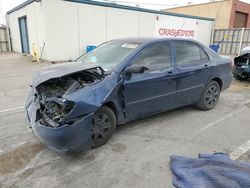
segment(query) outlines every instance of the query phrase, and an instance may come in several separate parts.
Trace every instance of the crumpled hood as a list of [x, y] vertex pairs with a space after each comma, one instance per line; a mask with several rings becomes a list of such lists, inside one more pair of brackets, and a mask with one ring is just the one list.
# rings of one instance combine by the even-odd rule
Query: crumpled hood
[[50, 79], [55, 78], [61, 77], [72, 73], [81, 71], [96, 67], [98, 67], [98, 65], [97, 64], [92, 62], [88, 63], [76, 62], [68, 62], [70, 63], [57, 64], [59, 65], [54, 65], [40, 69], [34, 77], [32, 82], [32, 86], [35, 87], [36, 87], [40, 84]]

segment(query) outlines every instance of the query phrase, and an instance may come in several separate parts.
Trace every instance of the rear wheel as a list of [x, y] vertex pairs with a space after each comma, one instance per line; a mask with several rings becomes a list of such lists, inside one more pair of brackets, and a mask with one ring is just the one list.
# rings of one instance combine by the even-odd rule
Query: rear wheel
[[115, 131], [116, 127], [116, 117], [114, 113], [109, 107], [104, 106], [102, 107], [101, 107], [95, 112], [93, 120], [92, 129], [92, 139], [94, 144], [93, 148], [95, 148], [104, 145], [112, 136]]
[[209, 110], [213, 109], [216, 105], [219, 99], [220, 95], [220, 85], [215, 81], [211, 81], [207, 86], [203, 92], [200, 100], [197, 105], [200, 109], [207, 110]]

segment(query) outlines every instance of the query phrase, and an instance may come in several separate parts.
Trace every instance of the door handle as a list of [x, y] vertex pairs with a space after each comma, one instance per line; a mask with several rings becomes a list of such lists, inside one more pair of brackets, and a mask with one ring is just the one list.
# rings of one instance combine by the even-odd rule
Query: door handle
[[170, 71], [172, 70], [168, 71], [167, 70], [166, 76], [164, 76], [163, 80], [164, 78], [164, 80], [175, 79], [173, 76], [174, 75], [174, 71]]

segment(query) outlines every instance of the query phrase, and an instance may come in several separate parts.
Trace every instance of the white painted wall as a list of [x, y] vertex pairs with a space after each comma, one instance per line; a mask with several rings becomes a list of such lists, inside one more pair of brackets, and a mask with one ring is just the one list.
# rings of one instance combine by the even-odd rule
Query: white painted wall
[[45, 20], [46, 20], [45, 24], [47, 36], [46, 46], [47, 56], [48, 59], [53, 61], [64, 60], [74, 58], [79, 55], [79, 41], [78, 12], [78, 8], [77, 4], [59, 0], [46, 0], [41, 3], [45, 3]]
[[[86, 45], [98, 45], [108, 40], [124, 37], [145, 36], [154, 36], [155, 32], [155, 22], [157, 14], [122, 9], [100, 6], [69, 2], [60, 0], [44, 0], [40, 3], [33, 3], [9, 15], [10, 28], [12, 33], [13, 47], [14, 51], [21, 51], [21, 47], [18, 21], [18, 17], [27, 14], [28, 30], [30, 37], [30, 44], [35, 41], [40, 48], [44, 41], [46, 44], [44, 58], [53, 61], [73, 59], [86, 52]], [[197, 39], [209, 46], [212, 21], [199, 20], [199, 26]], [[175, 17], [166, 15], [160, 15], [170, 19]]]
[[133, 36], [137, 36], [139, 33], [139, 21], [140, 23], [139, 16], [140, 12], [126, 10], [110, 8], [106, 8], [107, 13], [107, 17], [106, 21], [107, 25], [106, 31], [107, 29], [107, 40], [110, 40], [116, 38], [128, 37]]
[[[107, 37], [106, 22], [106, 10], [104, 7], [87, 5], [85, 6], [78, 6], [79, 15], [78, 19], [79, 25], [78, 24], [79, 30], [79, 44], [77, 45], [78, 49], [78, 55], [85, 52], [86, 46], [87, 45], [97, 45], [102, 43], [106, 41]], [[94, 12], [94, 17], [93, 15]]]
[[150, 13], [142, 13], [141, 11], [140, 16], [140, 28], [139, 32], [140, 31], [138, 35], [141, 36], [154, 36], [155, 26], [155, 15]]
[[[43, 4], [37, 3], [33, 3], [24, 7], [19, 10], [14, 12], [7, 16], [8, 22], [10, 29], [11, 33], [12, 47], [13, 51], [18, 52], [22, 52], [20, 34], [18, 19], [18, 18], [23, 16], [27, 16], [27, 27], [29, 40], [29, 44], [30, 52], [32, 52], [32, 43], [36, 43], [35, 44], [39, 51], [40, 51], [43, 45], [43, 44], [46, 40], [46, 29], [45, 25], [44, 8]], [[45, 53], [45, 58], [47, 58], [46, 55], [46, 50]]]
[[198, 33], [197, 37], [196, 41], [197, 40], [203, 43], [208, 46], [210, 44], [213, 27], [213, 22], [204, 20], [200, 21], [199, 22]]

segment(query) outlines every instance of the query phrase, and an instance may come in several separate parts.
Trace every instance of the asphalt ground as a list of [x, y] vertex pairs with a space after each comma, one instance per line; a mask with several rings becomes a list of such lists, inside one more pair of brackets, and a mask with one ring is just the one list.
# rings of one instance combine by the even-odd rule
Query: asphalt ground
[[56, 153], [43, 146], [26, 126], [24, 107], [25, 100], [33, 74], [40, 68], [46, 66], [51, 66], [51, 63], [32, 63], [31, 58], [17, 53], [0, 54], [0, 187], [54, 187], [117, 188], [137, 187], [141, 188], [154, 187], [161, 188], [172, 187], [172, 175], [169, 164], [171, 155], [180, 155], [190, 157], [197, 157], [198, 153], [211, 153], [215, 151], [230, 153], [233, 158], [237, 160], [250, 162], [250, 133], [249, 129], [250, 115], [250, 81], [246, 82], [233, 81], [231, 88], [222, 93], [217, 107], [213, 110], [204, 112], [192, 106], [181, 108], [138, 120], [118, 127], [116, 132], [112, 138], [105, 146], [85, 152], [73, 155], [65, 155]]

